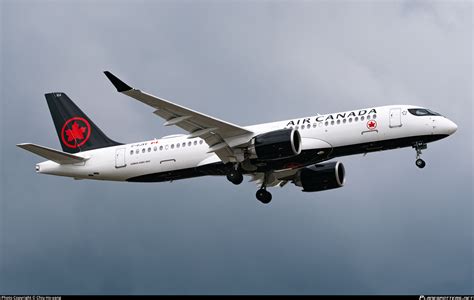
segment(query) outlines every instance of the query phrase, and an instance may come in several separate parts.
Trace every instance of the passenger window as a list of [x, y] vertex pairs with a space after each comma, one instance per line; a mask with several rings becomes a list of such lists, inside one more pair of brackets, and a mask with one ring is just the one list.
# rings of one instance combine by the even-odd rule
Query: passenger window
[[139, 149], [136, 149], [136, 154], [139, 154]]
[[130, 155], [133, 155], [134, 153], [134, 151], [132, 149], [130, 152]]
[[159, 150], [162, 151], [163, 150], [163, 146], [160, 146]]
[[309, 124], [307, 124], [307, 129], [310, 129], [311, 125]]
[[182, 147], [185, 147], [186, 145], [186, 143], [184, 141], [182, 144]]
[[315, 123], [313, 123], [313, 128], [316, 128], [317, 126], [317, 124]]
[[361, 116], [361, 121], [364, 121], [364, 116]]
[[171, 144], [171, 149], [174, 149], [174, 144]]
[[165, 150], [168, 150], [169, 149], [169, 145], [165, 145]]
[[331, 125], [334, 125], [335, 122], [333, 121], [331, 121]]
[[343, 120], [344, 125], [347, 121], [346, 119], [343, 119]]
[[180, 143], [177, 143], [176, 146], [178, 149], [180, 147]]
[[188, 146], [191, 146], [192, 142], [190, 140], [188, 143]]
[[157, 146], [154, 146], [154, 150], [156, 153], [157, 150]]
[[375, 119], [377, 119], [375, 118], [377, 117], [375, 113], [372, 118]]
[[349, 118], [349, 123], [352, 123], [352, 118]]
[[197, 145], [197, 140], [195, 140], [194, 143], [194, 145]]
[[201, 140], [200, 139], [199, 144], [203, 144], [203, 140]]
[[338, 119], [337, 122], [338, 125], [342, 122]]
[[146, 153], [144, 152], [146, 151], [144, 147], [142, 150], [142, 153]]
[[325, 126], [329, 126], [327, 125], [329, 124], [327, 120], [325, 123]]
[[358, 121], [358, 117], [355, 117], [354, 121], [357, 122]]
[[148, 150], [148, 152], [151, 152], [151, 147], [149, 147]]
[[367, 120], [370, 120], [371, 116], [369, 114], [367, 117]]

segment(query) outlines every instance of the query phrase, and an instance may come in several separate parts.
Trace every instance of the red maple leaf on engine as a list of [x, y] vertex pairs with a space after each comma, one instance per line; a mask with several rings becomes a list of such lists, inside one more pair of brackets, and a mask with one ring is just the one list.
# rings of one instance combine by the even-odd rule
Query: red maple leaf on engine
[[84, 134], [87, 128], [85, 127], [79, 127], [78, 123], [76, 122], [74, 122], [72, 126], [72, 129], [68, 129], [66, 130], [67, 138], [68, 142], [76, 140], [83, 140], [84, 138]]

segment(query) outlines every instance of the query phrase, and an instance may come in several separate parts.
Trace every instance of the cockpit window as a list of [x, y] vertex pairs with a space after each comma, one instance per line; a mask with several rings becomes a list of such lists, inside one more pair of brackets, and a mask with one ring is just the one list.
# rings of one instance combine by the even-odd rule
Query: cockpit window
[[416, 116], [441, 116], [440, 114], [435, 112], [428, 109], [420, 108], [416, 108], [412, 109], [408, 109], [408, 111], [412, 114]]

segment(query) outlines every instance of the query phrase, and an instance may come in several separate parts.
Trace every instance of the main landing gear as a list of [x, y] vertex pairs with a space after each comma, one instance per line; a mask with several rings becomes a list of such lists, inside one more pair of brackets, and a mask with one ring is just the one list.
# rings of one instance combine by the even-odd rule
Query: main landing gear
[[229, 169], [226, 176], [229, 181], [236, 185], [239, 185], [243, 180], [243, 176], [239, 169], [237, 163], [236, 165], [230, 168]]
[[262, 186], [256, 193], [256, 198], [261, 202], [265, 204], [267, 204], [271, 202], [272, 198], [272, 194], [266, 190], [266, 188]]
[[266, 190], [266, 185], [268, 176], [266, 172], [263, 179], [263, 182], [261, 187], [256, 193], [256, 198], [261, 202], [264, 204], [267, 204], [271, 202], [272, 198], [272, 194]]
[[[229, 181], [236, 185], [239, 185], [243, 180], [243, 175], [240, 169], [238, 164], [235, 164], [228, 167], [227, 171], [226, 176]], [[261, 202], [265, 204], [267, 204], [271, 202], [272, 198], [272, 194], [266, 190], [266, 186], [269, 174], [265, 173], [263, 180], [262, 186], [261, 187], [256, 193], [256, 198]]]
[[422, 153], [422, 150], [427, 149], [427, 145], [425, 143], [417, 142], [413, 147], [416, 151], [416, 166], [419, 168], [423, 168], [426, 166], [426, 162], [422, 159], [420, 157]]

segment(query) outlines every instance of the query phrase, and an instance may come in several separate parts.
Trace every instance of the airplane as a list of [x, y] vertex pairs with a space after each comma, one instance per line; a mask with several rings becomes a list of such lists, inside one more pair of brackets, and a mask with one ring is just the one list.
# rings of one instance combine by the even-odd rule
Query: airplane
[[305, 192], [318, 192], [342, 187], [345, 182], [345, 169], [342, 162], [330, 160], [344, 156], [413, 146], [416, 152], [416, 166], [423, 169], [426, 164], [421, 158], [422, 150], [427, 149], [427, 144], [447, 137], [457, 131], [457, 124], [445, 117], [429, 109], [412, 105], [393, 105], [368, 108], [247, 126], [241, 126], [215, 118], [133, 88], [108, 71], [104, 71], [106, 76], [120, 93], [135, 99], [153, 108], [154, 114], [164, 119], [164, 126], [177, 126], [188, 133], [128, 144], [119, 143], [107, 137], [65, 93], [57, 92], [45, 94], [47, 102], [63, 151], [29, 143], [16, 145], [48, 160], [36, 165], [36, 172], [80, 179], [137, 182], [163, 182], [209, 175], [224, 176], [235, 185], [242, 183], [244, 174], [260, 186], [255, 197], [266, 205], [273, 199], [267, 188], [277, 186], [282, 187], [290, 182]]

